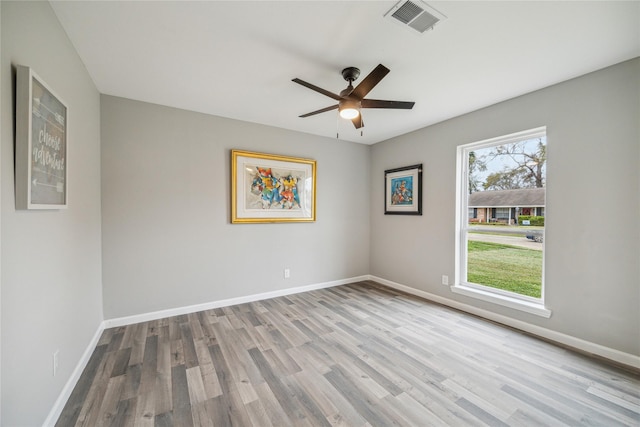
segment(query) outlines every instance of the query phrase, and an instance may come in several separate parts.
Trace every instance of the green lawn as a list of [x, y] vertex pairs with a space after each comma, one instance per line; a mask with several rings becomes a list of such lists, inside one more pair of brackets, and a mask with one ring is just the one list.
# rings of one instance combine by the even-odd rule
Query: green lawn
[[473, 283], [480, 284], [537, 298], [541, 298], [542, 260], [542, 251], [534, 250], [512, 246], [493, 243], [474, 241], [468, 241], [467, 281]]

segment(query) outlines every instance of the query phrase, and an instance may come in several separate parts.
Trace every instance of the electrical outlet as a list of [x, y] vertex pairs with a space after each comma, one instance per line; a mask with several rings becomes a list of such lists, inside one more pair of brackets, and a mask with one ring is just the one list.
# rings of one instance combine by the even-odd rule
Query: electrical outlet
[[59, 366], [59, 350], [56, 350], [53, 354], [53, 376], [56, 376]]
[[448, 286], [449, 284], [449, 279], [447, 275], [442, 275], [442, 285]]
[[289, 279], [290, 277], [290, 269], [286, 268], [285, 270], [284, 268], [284, 277], [285, 279]]

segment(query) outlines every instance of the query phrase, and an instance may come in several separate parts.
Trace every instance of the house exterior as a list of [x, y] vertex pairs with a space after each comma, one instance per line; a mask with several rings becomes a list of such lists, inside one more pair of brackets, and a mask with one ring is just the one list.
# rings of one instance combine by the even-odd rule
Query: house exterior
[[484, 223], [497, 222], [503, 222], [509, 224], [515, 224], [519, 215], [544, 216], [545, 202], [545, 188], [528, 188], [526, 189], [483, 191], [470, 194], [468, 199], [469, 217], [470, 222]]

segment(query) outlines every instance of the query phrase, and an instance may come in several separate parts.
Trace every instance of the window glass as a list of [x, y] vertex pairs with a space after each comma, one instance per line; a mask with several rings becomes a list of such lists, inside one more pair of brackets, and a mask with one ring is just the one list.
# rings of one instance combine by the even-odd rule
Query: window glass
[[460, 211], [465, 213], [460, 225], [460, 282], [466, 286], [476, 287], [517, 298], [539, 300], [543, 298], [545, 221], [546, 165], [546, 129], [533, 130], [461, 146], [458, 150], [461, 168]]

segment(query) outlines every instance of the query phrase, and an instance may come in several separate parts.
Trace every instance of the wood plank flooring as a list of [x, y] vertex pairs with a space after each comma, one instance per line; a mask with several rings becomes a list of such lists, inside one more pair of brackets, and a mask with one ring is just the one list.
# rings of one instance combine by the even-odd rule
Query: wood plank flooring
[[640, 426], [640, 376], [634, 374], [481, 319], [367, 282], [337, 287], [200, 312], [106, 330], [61, 415], [56, 426], [485, 426]]

